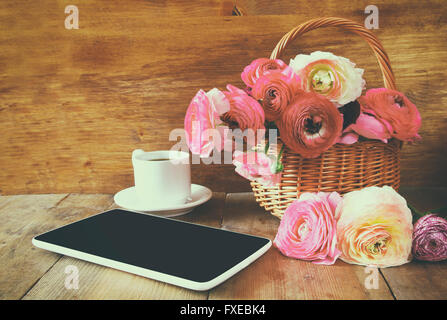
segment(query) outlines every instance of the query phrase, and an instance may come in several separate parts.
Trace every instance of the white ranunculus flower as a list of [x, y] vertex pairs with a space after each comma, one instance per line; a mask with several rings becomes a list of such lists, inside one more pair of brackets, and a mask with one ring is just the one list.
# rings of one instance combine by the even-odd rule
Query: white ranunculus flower
[[364, 70], [359, 68], [355, 68], [355, 64], [346, 58], [337, 56], [329, 52], [316, 51], [308, 55], [302, 54], [298, 54], [295, 58], [290, 60], [290, 66], [300, 77], [302, 81], [303, 90], [315, 92], [325, 96], [339, 107], [355, 100], [361, 95], [366, 83], [363, 77]]
[[344, 195], [342, 201], [337, 207], [335, 214], [337, 222], [337, 246], [341, 252], [340, 259], [348, 263], [371, 266], [384, 267], [398, 266], [411, 261], [412, 236], [413, 232], [412, 215], [405, 199], [389, 186], [379, 187], [373, 186], [350, 192]]

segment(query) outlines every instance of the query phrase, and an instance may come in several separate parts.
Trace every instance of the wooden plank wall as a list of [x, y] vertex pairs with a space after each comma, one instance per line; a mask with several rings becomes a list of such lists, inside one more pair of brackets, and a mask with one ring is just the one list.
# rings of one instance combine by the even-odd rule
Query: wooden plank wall
[[[198, 89], [224, 88], [228, 82], [241, 87], [240, 72], [254, 58], [267, 56], [284, 33], [305, 20], [321, 16], [342, 16], [362, 22], [367, 1], [338, 2], [334, 0], [322, 2], [238, 0], [236, 4], [248, 15], [241, 17], [231, 16], [232, 1], [215, 0], [187, 1], [112, 1], [88, 0], [19, 1], [0, 3], [0, 194], [83, 192], [88, 193], [112, 193], [133, 184], [130, 152], [138, 147], [148, 150], [170, 149], [174, 142], [168, 140], [170, 130], [183, 127], [183, 117], [190, 100]], [[407, 94], [419, 108], [423, 116], [422, 144], [404, 146], [402, 158], [402, 184], [410, 186], [447, 186], [447, 138], [447, 90], [445, 85], [447, 53], [447, 5], [444, 0], [430, 1], [404, 0], [397, 2], [374, 1], [380, 11], [380, 29], [375, 31], [387, 50], [393, 65], [399, 89]], [[340, 30], [326, 29], [315, 31], [296, 42], [284, 53], [285, 62], [299, 52], [309, 53], [315, 50], [326, 50], [348, 57], [366, 70], [365, 76], [369, 87], [381, 86], [380, 75], [372, 53], [363, 41]], [[249, 190], [249, 183], [235, 174], [232, 165], [193, 165], [193, 182], [209, 186], [215, 191], [235, 192]], [[65, 8], [69, 3], [79, 7], [79, 30], [64, 29]]]

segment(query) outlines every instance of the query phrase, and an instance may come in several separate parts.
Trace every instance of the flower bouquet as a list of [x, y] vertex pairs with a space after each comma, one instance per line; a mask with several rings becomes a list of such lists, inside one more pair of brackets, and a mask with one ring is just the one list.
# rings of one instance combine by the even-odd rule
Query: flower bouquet
[[[203, 157], [209, 157], [213, 151], [228, 151], [232, 154], [236, 172], [250, 180], [257, 201], [273, 214], [281, 218], [286, 208], [304, 192], [337, 192], [341, 194], [371, 186], [390, 186], [397, 190], [400, 181], [399, 152], [402, 142], [413, 142], [419, 139], [418, 131], [421, 125], [421, 117], [415, 105], [403, 94], [395, 89], [394, 78], [387, 55], [377, 38], [360, 24], [341, 18], [323, 18], [309, 21], [293, 29], [282, 38], [269, 58], [256, 59], [243, 69], [241, 77], [245, 85], [242, 89], [229, 84], [224, 92], [216, 88], [206, 92], [200, 89], [188, 107], [185, 118], [186, 139], [190, 151]], [[383, 74], [385, 87], [367, 90], [362, 70], [348, 59], [328, 52], [315, 51], [309, 55], [299, 54], [288, 64], [277, 58], [289, 42], [307, 31], [328, 26], [338, 26], [360, 35], [367, 41], [376, 55]]]
[[342, 197], [336, 192], [303, 193], [288, 206], [280, 223], [274, 242], [275, 247], [284, 255], [293, 258], [312, 262], [316, 264], [333, 265], [338, 258], [347, 263], [369, 266], [382, 267], [389, 267], [402, 265], [414, 259], [426, 261], [442, 261], [447, 259], [447, 222], [440, 214], [447, 209], [443, 208], [424, 213], [419, 213], [408, 205], [405, 199], [389, 186], [379, 187], [373, 186], [349, 192]]

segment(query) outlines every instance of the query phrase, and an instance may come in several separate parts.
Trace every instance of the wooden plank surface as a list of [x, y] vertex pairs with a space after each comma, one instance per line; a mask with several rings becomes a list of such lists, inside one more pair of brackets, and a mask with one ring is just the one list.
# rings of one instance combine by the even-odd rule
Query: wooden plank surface
[[0, 197], [0, 216], [2, 220], [0, 227], [0, 238], [1, 244], [0, 253], [1, 257], [0, 272], [0, 299], [20, 299], [29, 289], [60, 257], [59, 255], [35, 248], [31, 243], [32, 238], [37, 235], [60, 226], [83, 218], [93, 213], [106, 209], [113, 201], [110, 195], [61, 195], [31, 195], [6, 197]]
[[[442, 11], [446, 9], [444, 0], [431, 0], [422, 2], [415, 0], [401, 0], [392, 2], [384, 0], [376, 0], [372, 2], [364, 0], [351, 0], [340, 5], [340, 2], [334, 1], [308, 2], [304, 1], [286, 0], [271, 1], [267, 0], [235, 0], [235, 5], [242, 9], [243, 13], [248, 16], [271, 15], [297, 15], [305, 18], [311, 15], [315, 16], [317, 14], [322, 17], [327, 16], [337, 16], [350, 17], [359, 21], [365, 19], [365, 8], [370, 5], [375, 5], [379, 10], [379, 28], [389, 27], [393, 25], [411, 24], [415, 27], [423, 24], [422, 20], [417, 19], [418, 13], [425, 14], [430, 13], [441, 17]], [[392, 21], [397, 13], [401, 13], [399, 19]]]
[[[68, 257], [63, 257], [54, 266], [50, 271], [45, 274], [27, 294], [23, 299], [194, 299], [196, 300], [207, 299], [209, 292], [196, 292], [139, 276]], [[224, 194], [219, 193], [215, 193], [210, 201], [196, 209], [189, 214], [181, 217], [181, 220], [216, 227], [220, 227], [225, 199]], [[79, 289], [75, 290], [67, 290], [65, 286], [65, 268], [68, 266], [75, 266], [79, 272]]]
[[52, 254], [38, 250], [31, 245], [31, 240], [37, 233], [45, 231], [45, 226], [41, 227], [42, 221], [40, 215], [45, 214], [67, 195], [58, 195], [13, 196], [7, 197], [0, 197], [0, 215], [2, 223], [0, 225], [0, 255], [1, 259], [0, 270], [0, 299], [20, 299], [35, 282], [57, 261], [58, 257]]
[[[413, 262], [397, 268], [390, 268], [382, 269], [381, 271], [388, 283], [396, 299], [410, 299], [447, 300], [447, 283], [446, 279], [447, 261], [432, 263], [433, 262], [413, 261]], [[447, 206], [447, 188], [402, 188], [401, 193], [416, 209], [422, 212]]]
[[[50, 195], [0, 196], [0, 217], [3, 222], [0, 226], [0, 254], [2, 263], [0, 267], [0, 299], [100, 299], [394, 299], [445, 299], [447, 284], [445, 277], [447, 262], [435, 263], [412, 262], [400, 267], [380, 269], [378, 289], [366, 289], [365, 281], [368, 274], [363, 267], [350, 265], [338, 260], [334, 266], [322, 266], [285, 257], [272, 247], [267, 253], [245, 269], [209, 292], [195, 292], [148, 279], [35, 248], [31, 244], [32, 237], [48, 230], [91, 215], [115, 206], [110, 195], [97, 195], [61, 194]], [[251, 193], [233, 194], [214, 193], [212, 200], [187, 215], [177, 218], [185, 221], [274, 238], [279, 223], [278, 219], [263, 211], [256, 203]], [[401, 192], [419, 211], [446, 205], [447, 188], [404, 188]], [[65, 268], [70, 265], [79, 268], [79, 290], [69, 290], [65, 288]]]
[[[379, 289], [367, 290], [364, 285], [365, 279], [369, 274], [365, 273], [363, 267], [351, 265], [338, 261], [332, 266], [323, 266], [293, 259], [283, 256], [277, 249], [272, 247], [267, 253], [251, 265], [210, 292], [209, 299], [394, 299], [381, 276], [379, 280]], [[241, 193], [239, 194], [229, 194], [227, 198], [224, 218], [222, 226], [225, 229], [267, 237], [273, 240], [279, 225], [279, 219], [265, 212], [255, 201], [252, 193]]]
[[[217, 1], [194, 3], [167, 1], [163, 6], [151, 1], [132, 1], [122, 5], [114, 1], [80, 1], [80, 30], [66, 30], [63, 25], [65, 1], [31, 2], [27, 1], [3, 2], [0, 6], [0, 145], [0, 194], [35, 193], [114, 193], [133, 184], [130, 154], [134, 148], [153, 150], [170, 148], [175, 142], [167, 140], [171, 129], [183, 127], [183, 116], [189, 101], [199, 88], [210, 89], [215, 86], [223, 89], [228, 82], [241, 87], [240, 72], [254, 58], [267, 56], [284, 33], [305, 20], [322, 15], [338, 15], [363, 21], [364, 2], [356, 1], [342, 7], [335, 2], [306, 4], [300, 2], [291, 9], [283, 2], [270, 3], [272, 11], [267, 11], [267, 1], [260, 1], [256, 16], [236, 17], [218, 17], [223, 5]], [[438, 106], [447, 105], [447, 90], [443, 84], [447, 72], [438, 65], [447, 59], [447, 8], [442, 1], [406, 1], [393, 4], [378, 3], [381, 14], [380, 29], [374, 31], [382, 41], [391, 59], [399, 89], [407, 94], [421, 110], [423, 121], [421, 144], [404, 147], [402, 161], [402, 185], [446, 186], [447, 140], [439, 132], [447, 130], [447, 109]], [[381, 86], [377, 65], [367, 45], [353, 36], [337, 30], [314, 31], [295, 42], [285, 53], [285, 61], [299, 52], [309, 53], [315, 50], [327, 50], [347, 57], [366, 70], [365, 74], [369, 87]], [[193, 165], [193, 182], [208, 186], [214, 191], [236, 192], [249, 190], [248, 182], [235, 174], [232, 165]], [[277, 15], [260, 15], [263, 11]]]

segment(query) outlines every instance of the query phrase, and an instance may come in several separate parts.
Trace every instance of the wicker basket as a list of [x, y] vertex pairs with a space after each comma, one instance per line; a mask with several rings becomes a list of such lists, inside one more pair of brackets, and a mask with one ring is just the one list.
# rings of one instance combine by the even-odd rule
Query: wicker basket
[[[281, 176], [281, 181], [276, 187], [265, 187], [255, 181], [251, 183], [252, 188], [257, 202], [268, 211], [280, 219], [289, 203], [293, 201], [303, 192], [336, 191], [341, 194], [369, 186], [391, 186], [397, 190], [400, 183], [400, 156], [401, 142], [392, 139], [388, 144], [374, 140], [367, 140], [350, 145], [336, 144], [319, 157], [314, 159], [305, 159], [298, 154], [291, 152], [286, 146], [282, 158], [284, 169]], [[370, 46], [375, 54], [382, 72], [385, 87], [395, 90], [395, 80], [388, 56], [379, 41], [370, 31], [359, 24], [350, 20], [339, 18], [330, 17], [310, 20], [300, 25], [284, 35], [273, 51], [270, 58], [274, 59], [278, 58], [289, 43], [302, 34], [315, 29], [334, 26], [343, 28], [361, 36]]]

